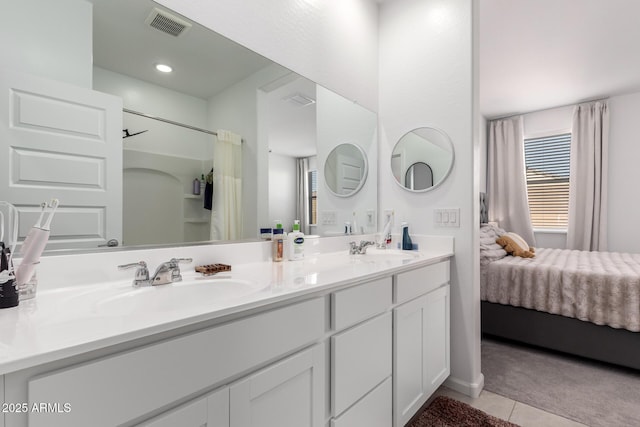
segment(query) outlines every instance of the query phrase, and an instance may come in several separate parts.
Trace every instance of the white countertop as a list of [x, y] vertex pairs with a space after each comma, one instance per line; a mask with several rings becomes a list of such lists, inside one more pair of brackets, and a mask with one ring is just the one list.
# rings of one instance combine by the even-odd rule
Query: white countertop
[[[321, 254], [298, 261], [287, 261], [276, 263], [269, 261], [233, 264], [231, 272], [218, 274], [218, 278], [198, 278], [191, 265], [183, 268], [183, 282], [144, 288], [132, 288], [130, 279], [38, 290], [36, 299], [21, 302], [18, 307], [0, 310], [0, 375], [92, 351], [181, 327], [221, 318], [250, 309], [265, 307], [286, 300], [292, 302], [357, 282], [374, 279], [436, 262], [453, 255], [453, 247], [403, 253], [399, 251], [380, 252], [366, 255], [349, 255], [346, 250]], [[238, 286], [247, 292], [240, 296], [230, 295], [232, 286]]]

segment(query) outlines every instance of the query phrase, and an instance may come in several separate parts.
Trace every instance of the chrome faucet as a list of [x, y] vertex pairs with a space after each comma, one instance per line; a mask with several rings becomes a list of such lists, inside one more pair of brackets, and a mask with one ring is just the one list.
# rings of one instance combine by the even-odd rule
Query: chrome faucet
[[371, 241], [360, 241], [360, 244], [358, 245], [353, 241], [348, 244], [350, 244], [350, 248], [349, 253], [353, 255], [354, 254], [366, 254], [366, 251], [369, 246], [375, 245], [375, 242]]
[[172, 258], [170, 261], [160, 264], [157, 268], [151, 281], [151, 285], [158, 285], [171, 283], [180, 281], [182, 280], [181, 271], [180, 273], [179, 263], [188, 263], [192, 262], [192, 258]]
[[192, 262], [192, 258], [172, 258], [169, 262], [164, 262], [158, 266], [152, 278], [150, 278], [146, 262], [142, 261], [135, 263], [120, 265], [117, 267], [120, 269], [137, 268], [133, 282], [133, 286], [136, 287], [152, 286], [173, 283], [183, 280], [181, 274], [179, 267], [179, 263], [183, 262], [186, 263]]

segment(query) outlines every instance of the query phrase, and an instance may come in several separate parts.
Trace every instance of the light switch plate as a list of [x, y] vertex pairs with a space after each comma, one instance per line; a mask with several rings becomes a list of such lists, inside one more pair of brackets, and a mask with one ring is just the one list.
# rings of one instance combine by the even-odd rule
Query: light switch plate
[[441, 209], [434, 209], [434, 224], [439, 227], [460, 227], [460, 208], [445, 208]]

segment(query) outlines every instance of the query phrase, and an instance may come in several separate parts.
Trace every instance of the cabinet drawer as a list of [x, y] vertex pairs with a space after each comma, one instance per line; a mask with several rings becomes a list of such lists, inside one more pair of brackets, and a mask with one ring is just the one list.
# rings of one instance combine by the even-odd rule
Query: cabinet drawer
[[68, 402], [73, 410], [68, 413], [29, 413], [29, 427], [79, 426], [90, 425], [95, 427], [119, 425], [171, 404], [184, 397], [213, 386], [266, 362], [321, 338], [324, 333], [324, 298], [317, 298], [263, 313], [124, 353], [38, 377], [28, 382], [28, 400], [30, 405], [34, 402]]
[[394, 291], [394, 301], [396, 304], [404, 302], [426, 293], [439, 287], [444, 284], [449, 282], [450, 278], [450, 261], [444, 261], [435, 264], [403, 273], [397, 275]]
[[331, 337], [331, 403], [333, 416], [337, 416], [361, 398], [387, 377], [391, 375], [392, 369], [392, 314], [388, 312]]
[[391, 378], [387, 378], [383, 383], [379, 385], [371, 392], [351, 408], [339, 417], [331, 420], [331, 427], [388, 427], [392, 425], [392, 389]]
[[335, 292], [331, 295], [332, 307], [332, 328], [337, 331], [345, 328], [367, 319], [383, 312], [392, 305], [392, 282], [391, 278], [384, 278], [378, 280], [339, 291]]

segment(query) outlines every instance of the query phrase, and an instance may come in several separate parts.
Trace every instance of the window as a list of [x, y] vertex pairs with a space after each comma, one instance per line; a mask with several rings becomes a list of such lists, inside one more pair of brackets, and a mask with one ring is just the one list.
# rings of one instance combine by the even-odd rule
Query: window
[[551, 229], [566, 230], [568, 225], [569, 185], [570, 163], [570, 151], [571, 133], [537, 138], [525, 139], [524, 143], [528, 200], [533, 229]]
[[309, 196], [309, 221], [311, 225], [317, 224], [317, 170], [312, 170], [308, 172]]

